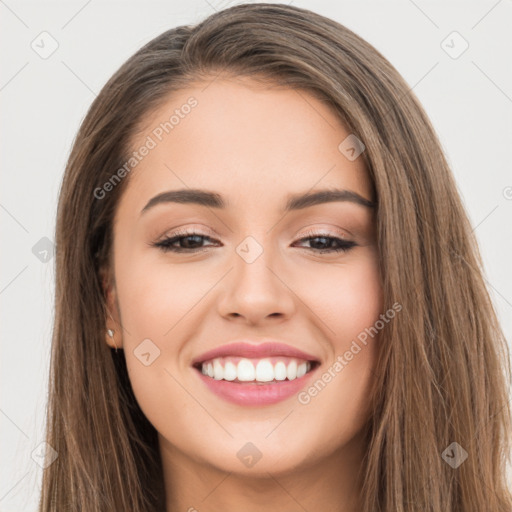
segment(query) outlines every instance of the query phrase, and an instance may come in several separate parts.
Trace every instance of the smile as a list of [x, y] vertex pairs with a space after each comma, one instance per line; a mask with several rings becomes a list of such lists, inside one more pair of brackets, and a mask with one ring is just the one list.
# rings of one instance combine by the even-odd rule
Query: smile
[[225, 401], [241, 406], [266, 406], [280, 402], [298, 394], [305, 386], [315, 372], [320, 363], [315, 361], [306, 361], [293, 358], [282, 357], [255, 359], [228, 357], [224, 358], [217, 358], [194, 365], [194, 370], [208, 390]]
[[253, 359], [236, 357], [222, 357], [207, 361], [201, 362], [200, 367], [202, 374], [216, 380], [222, 380], [237, 383], [246, 382], [251, 382], [260, 384], [272, 382], [291, 381], [302, 377], [312, 369], [313, 362], [294, 358], [282, 357]]

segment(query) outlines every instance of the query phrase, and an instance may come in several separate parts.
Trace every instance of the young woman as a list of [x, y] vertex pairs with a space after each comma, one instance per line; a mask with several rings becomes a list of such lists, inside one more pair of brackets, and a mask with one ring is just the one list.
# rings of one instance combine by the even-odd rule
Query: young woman
[[93, 102], [75, 141], [62, 183], [56, 230], [56, 305], [49, 397], [47, 442], [58, 454], [44, 472], [40, 511], [278, 511], [451, 512], [512, 511], [512, 501], [505, 475], [510, 450], [509, 352], [484, 283], [479, 251], [453, 178], [431, 124], [408, 85], [380, 53], [344, 26], [310, 11], [287, 5], [245, 4], [216, 13], [198, 25], [173, 28], [146, 44], [116, 72]]

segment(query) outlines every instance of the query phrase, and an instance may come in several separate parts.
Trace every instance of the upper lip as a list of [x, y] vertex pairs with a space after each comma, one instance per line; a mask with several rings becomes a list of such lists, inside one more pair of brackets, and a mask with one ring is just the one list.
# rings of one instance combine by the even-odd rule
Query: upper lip
[[253, 342], [250, 340], [245, 339], [228, 343], [208, 351], [198, 356], [192, 362], [192, 366], [214, 358], [232, 356], [250, 358], [259, 358], [275, 356], [282, 356], [293, 357], [304, 360], [318, 362], [318, 359], [314, 356], [287, 344], [275, 341]]

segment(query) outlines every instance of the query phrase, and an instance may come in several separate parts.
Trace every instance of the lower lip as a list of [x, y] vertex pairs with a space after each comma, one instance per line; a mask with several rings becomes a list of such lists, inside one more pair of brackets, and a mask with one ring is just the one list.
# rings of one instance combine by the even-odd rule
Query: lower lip
[[214, 394], [228, 401], [239, 405], [252, 406], [267, 405], [277, 403], [287, 399], [296, 394], [303, 388], [317, 368], [315, 368], [303, 376], [290, 381], [286, 380], [267, 384], [243, 383], [236, 383], [224, 380], [216, 380], [210, 377], [203, 375], [201, 371], [195, 368], [195, 370], [201, 379]]

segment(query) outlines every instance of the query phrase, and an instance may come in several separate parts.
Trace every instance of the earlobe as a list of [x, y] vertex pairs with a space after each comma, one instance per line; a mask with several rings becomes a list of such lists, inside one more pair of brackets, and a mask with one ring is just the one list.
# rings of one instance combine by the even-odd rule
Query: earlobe
[[108, 316], [106, 320], [105, 332], [106, 334], [106, 341], [107, 345], [118, 350], [118, 348], [122, 348], [122, 330], [119, 322], [116, 322], [112, 316], [109, 309], [107, 309]]
[[[116, 305], [116, 296], [114, 283], [109, 278], [108, 272], [103, 269], [100, 272], [103, 294], [105, 301], [106, 316], [105, 321], [105, 339], [108, 346], [117, 350], [122, 347], [122, 332], [120, 323], [117, 319], [118, 317]], [[115, 320], [111, 312], [114, 312]]]
[[112, 348], [116, 348], [115, 349], [117, 353], [119, 347], [118, 347], [116, 342], [115, 339], [115, 334], [116, 334], [115, 330], [111, 329], [107, 329], [107, 345]]

